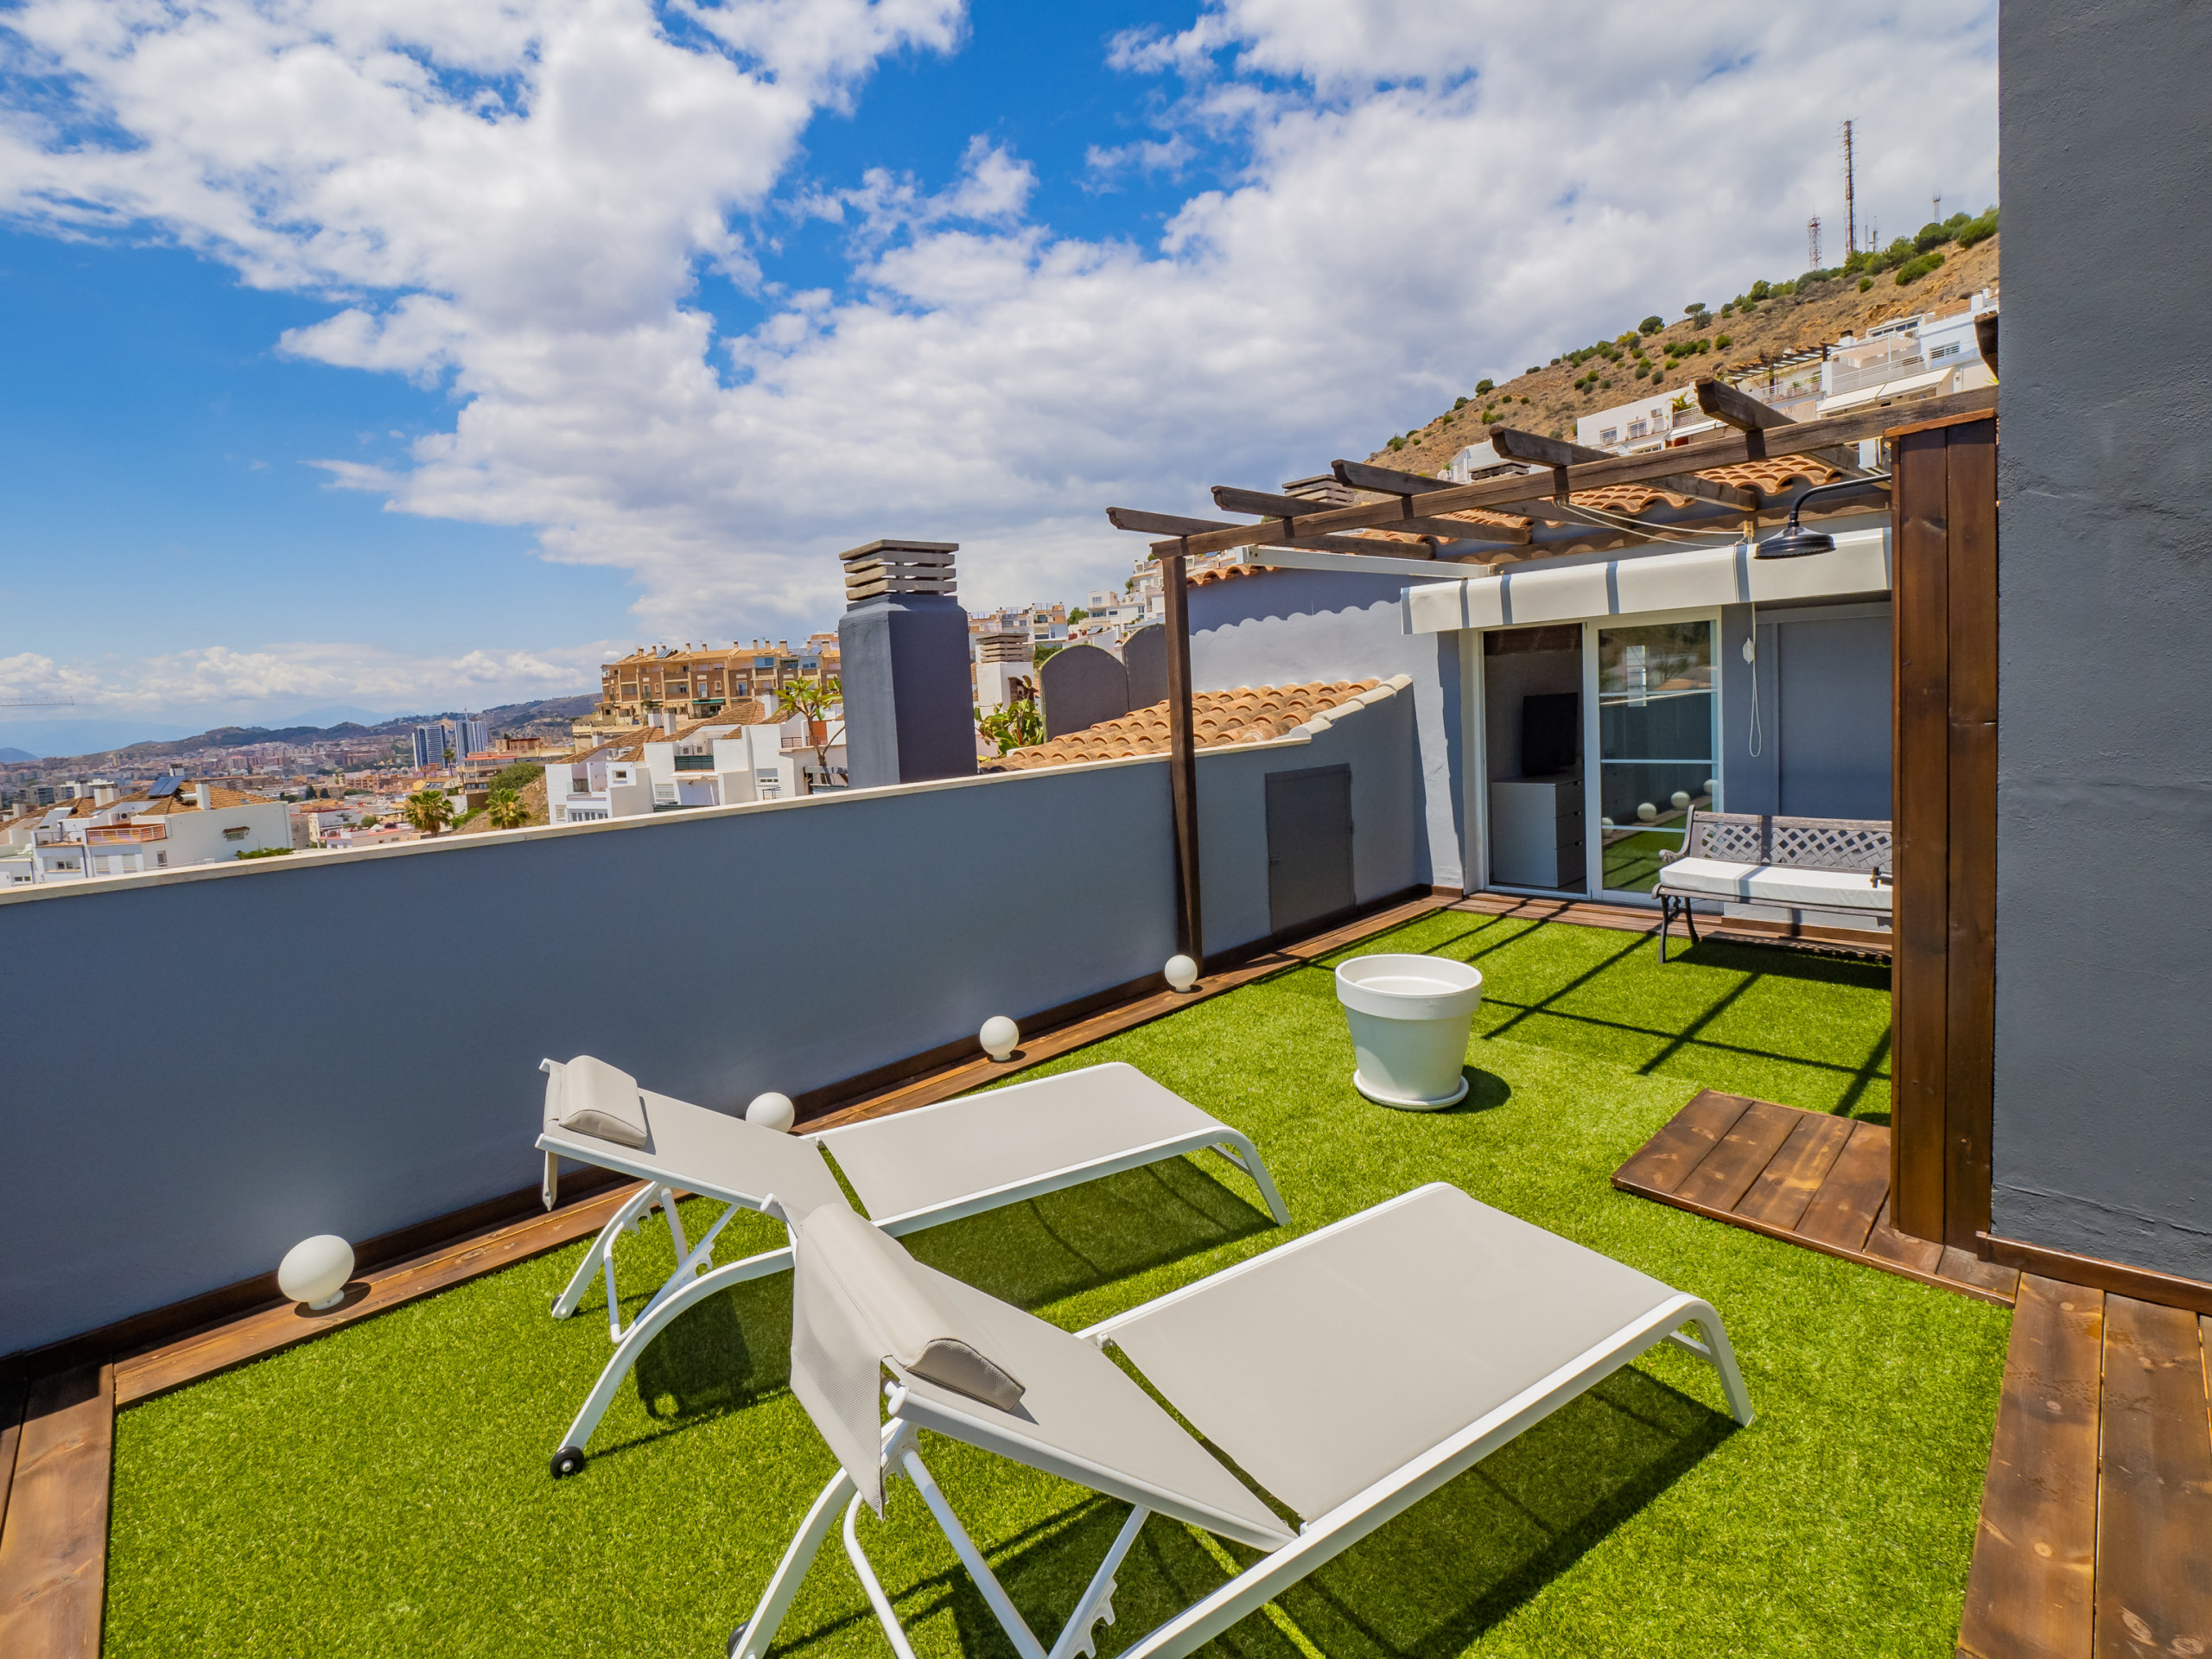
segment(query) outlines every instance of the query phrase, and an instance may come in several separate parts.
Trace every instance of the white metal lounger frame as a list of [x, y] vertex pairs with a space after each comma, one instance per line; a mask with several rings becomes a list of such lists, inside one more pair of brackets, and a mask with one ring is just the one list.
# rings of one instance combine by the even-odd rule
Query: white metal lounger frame
[[[1095, 1652], [1094, 1625], [1113, 1621], [1114, 1573], [1153, 1510], [1272, 1553], [1140, 1638], [1116, 1659], [1181, 1659], [1545, 1417], [1656, 1345], [1669, 1343], [1706, 1360], [1716, 1371], [1732, 1417], [1747, 1427], [1755, 1416], [1720, 1317], [1701, 1299], [1677, 1294], [1440, 1442], [1302, 1527], [1288, 1542], [1265, 1537], [1226, 1517], [1205, 1519], [1192, 1514], [1190, 1499], [1160, 1491], [1133, 1500], [1130, 1513], [1050, 1650], [1033, 1635], [925, 1467], [914, 1446], [914, 1428], [924, 1427], [1096, 1490], [1096, 1477], [1070, 1459], [964, 1412], [888, 1384], [883, 1456], [887, 1475], [901, 1472], [911, 1478], [1021, 1659], [1062, 1659]], [[845, 1549], [898, 1659], [915, 1659], [911, 1645], [856, 1537], [855, 1523], [861, 1499], [850, 1476], [841, 1470], [817, 1497], [783, 1556], [752, 1618], [729, 1638], [729, 1659], [763, 1659], [842, 1505]], [[1272, 1251], [1077, 1333], [1103, 1346], [1118, 1328], [1175, 1300], [1266, 1262]], [[1370, 1210], [1281, 1248], [1294, 1249], [1362, 1221]], [[1704, 1340], [1688, 1338], [1680, 1327], [1697, 1325]]]
[[[688, 1246], [667, 1172], [625, 1156], [625, 1148], [607, 1142], [589, 1148], [588, 1161], [648, 1183], [607, 1223], [552, 1306], [556, 1319], [571, 1316], [595, 1277], [605, 1276], [611, 1338], [617, 1346], [550, 1460], [556, 1478], [581, 1471], [591, 1436], [645, 1346], [687, 1308], [708, 1296], [791, 1266], [789, 1246], [718, 1266], [711, 1265], [711, 1250], [721, 1230], [739, 1211], [764, 1211], [769, 1198], [687, 1183], [685, 1186], [726, 1205], [696, 1245]], [[1071, 1165], [944, 1203], [870, 1221], [895, 1237], [1185, 1154], [1211, 1148], [1251, 1179], [1278, 1226], [1289, 1224], [1289, 1212], [1251, 1141], [1236, 1129], [1219, 1125], [1131, 1147], [1108, 1157]], [[624, 1327], [617, 1302], [613, 1247], [624, 1230], [636, 1232], [655, 1203], [664, 1209], [678, 1264], [645, 1306]], [[551, 1146], [541, 1136], [540, 1147], [569, 1158], [583, 1156], [572, 1137]], [[836, 1136], [866, 1126], [856, 1125], [806, 1138], [833, 1148]]]

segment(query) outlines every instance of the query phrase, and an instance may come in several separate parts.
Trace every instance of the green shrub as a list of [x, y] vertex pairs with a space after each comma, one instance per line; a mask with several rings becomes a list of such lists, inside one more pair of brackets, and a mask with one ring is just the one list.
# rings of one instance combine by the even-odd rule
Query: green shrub
[[1961, 249], [1970, 248], [1996, 234], [1999, 227], [1998, 211], [1993, 207], [1960, 228], [1955, 234], [1956, 244]]
[[1951, 228], [1939, 221], [1930, 221], [1917, 232], [1913, 239], [1913, 247], [1922, 254], [1952, 240], [1955, 233]]
[[488, 790], [510, 790], [518, 792], [542, 776], [543, 769], [540, 764], [526, 761], [518, 761], [504, 768], [488, 781]]
[[1894, 280], [1897, 286], [1906, 286], [1938, 269], [1945, 263], [1945, 257], [1942, 252], [1930, 251], [1911, 260], [1898, 268]]
[[234, 855], [236, 860], [251, 860], [289, 855], [295, 850], [288, 847], [280, 848], [271, 847], [241, 851]]
[[1713, 344], [1719, 349], [1726, 350], [1732, 344], [1732, 337], [1727, 334], [1722, 334], [1716, 337]]
[[1869, 255], [1862, 250], [1853, 250], [1848, 255], [1841, 269], [1841, 273], [1847, 276], [1861, 271], [1868, 262]]
[[1455, 411], [1465, 407], [1471, 400], [1467, 397], [1463, 396], [1455, 399], [1452, 408]]
[[1862, 276], [1858, 283], [1858, 291], [1864, 293], [1871, 289], [1873, 285], [1873, 279], [1870, 276]]
[[1528, 374], [1535, 374], [1541, 372], [1541, 365], [1532, 365], [1524, 372]]
[[1970, 222], [1973, 216], [1963, 211], [1960, 211], [1943, 222], [1946, 226], [1954, 232]]
[[1635, 372], [1635, 378], [1640, 379], [1644, 378], [1652, 372], [1650, 364], [1639, 364]]
[[1638, 332], [1646, 335], [1657, 334], [1662, 330], [1665, 326], [1664, 321], [1659, 315], [1652, 315], [1643, 320], [1638, 326]]
[[1753, 283], [1748, 292], [1748, 297], [1754, 302], [1765, 299], [1772, 290], [1770, 283], [1763, 279]]
[[1487, 394], [1495, 389], [1495, 380], [1485, 377], [1476, 384], [1475, 391], [1478, 395]]
[[1405, 447], [1405, 441], [1403, 437], [1393, 435], [1388, 442], [1386, 447], [1393, 452], [1402, 450]]

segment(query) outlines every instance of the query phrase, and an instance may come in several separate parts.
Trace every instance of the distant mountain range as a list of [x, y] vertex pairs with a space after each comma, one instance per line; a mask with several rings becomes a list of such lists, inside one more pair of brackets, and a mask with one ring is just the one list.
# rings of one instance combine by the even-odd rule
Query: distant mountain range
[[0, 747], [0, 764], [21, 764], [36, 760], [39, 757], [20, 749], [12, 747]]
[[[79, 761], [88, 766], [134, 765], [165, 760], [208, 748], [234, 748], [270, 742], [303, 744], [350, 738], [405, 736], [414, 726], [473, 711], [449, 710], [408, 715], [368, 722], [346, 718], [329, 725], [295, 724], [275, 728], [226, 726], [188, 736], [135, 742], [114, 748], [45, 756], [43, 764], [55, 767]], [[492, 734], [565, 735], [569, 720], [589, 712], [598, 701], [596, 692], [499, 706], [483, 709], [480, 715]], [[41, 760], [17, 749], [0, 750], [0, 760], [22, 764]], [[369, 713], [365, 710], [334, 709], [309, 711], [314, 715]], [[67, 722], [56, 722], [50, 731], [67, 734]]]

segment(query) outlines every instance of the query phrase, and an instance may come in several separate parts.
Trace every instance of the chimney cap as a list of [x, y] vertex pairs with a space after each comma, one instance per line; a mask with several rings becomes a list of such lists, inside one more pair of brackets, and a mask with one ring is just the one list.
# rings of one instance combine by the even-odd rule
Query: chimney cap
[[958, 551], [960, 543], [896, 539], [882, 539], [840, 553], [839, 559], [848, 563], [883, 556], [890, 563], [902, 563], [898, 557], [900, 553], [950, 554]]

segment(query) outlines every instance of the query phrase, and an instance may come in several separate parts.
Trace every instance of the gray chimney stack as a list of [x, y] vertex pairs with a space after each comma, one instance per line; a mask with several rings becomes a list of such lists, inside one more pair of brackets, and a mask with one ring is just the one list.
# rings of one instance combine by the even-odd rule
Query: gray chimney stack
[[849, 772], [854, 788], [974, 775], [976, 749], [969, 668], [969, 617], [956, 600], [955, 543], [883, 539], [842, 553], [848, 609], [837, 626]]

